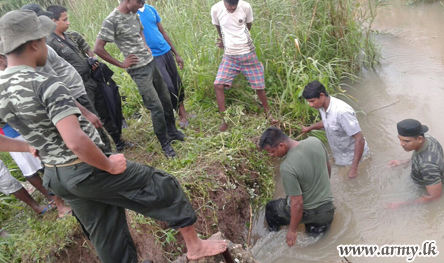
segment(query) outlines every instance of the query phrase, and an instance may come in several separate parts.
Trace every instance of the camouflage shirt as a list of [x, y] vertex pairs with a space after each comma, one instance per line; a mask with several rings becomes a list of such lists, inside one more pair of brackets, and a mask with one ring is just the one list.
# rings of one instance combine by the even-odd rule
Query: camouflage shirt
[[62, 58], [49, 46], [47, 46], [48, 50], [47, 62], [44, 67], [38, 67], [37, 70], [39, 72], [49, 73], [50, 74], [58, 77], [61, 82], [65, 83], [68, 88], [71, 95], [76, 99], [83, 95], [87, 95], [85, 89], [82, 78], [72, 66]]
[[79, 122], [82, 129], [99, 147], [102, 147], [101, 140], [94, 126], [82, 116], [74, 101], [65, 85], [61, 82], [59, 82], [57, 77], [44, 73], [37, 72], [34, 68], [27, 66], [15, 66], [7, 69], [0, 73], [0, 121], [2, 124], [7, 123], [21, 134], [30, 145], [39, 150], [40, 155], [43, 162], [49, 164], [59, 164], [68, 163], [78, 158], [66, 145], [56, 127], [56, 123], [66, 117], [72, 115], [78, 116]]
[[153, 60], [152, 52], [151, 52], [140, 34], [143, 29], [139, 16], [132, 13], [124, 14], [116, 9], [104, 20], [101, 29], [97, 37], [98, 38], [107, 42], [114, 42], [126, 58], [129, 54], [134, 54], [139, 58], [139, 63], [128, 68], [131, 69], [135, 69], [146, 65]]
[[440, 182], [444, 182], [444, 157], [443, 150], [439, 142], [434, 138], [430, 136], [426, 135], [425, 138], [426, 142], [422, 149], [418, 151], [414, 151], [412, 157], [412, 167], [411, 176], [413, 180], [417, 185], [422, 186], [427, 186], [436, 184]]

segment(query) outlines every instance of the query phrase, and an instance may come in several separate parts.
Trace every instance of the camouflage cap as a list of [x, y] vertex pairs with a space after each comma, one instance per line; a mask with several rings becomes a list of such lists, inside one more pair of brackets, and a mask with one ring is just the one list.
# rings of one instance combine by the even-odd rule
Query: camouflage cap
[[17, 10], [9, 12], [3, 16], [0, 20], [0, 54], [7, 54], [14, 50], [21, 45], [29, 41], [36, 40], [49, 35], [55, 30], [56, 24], [49, 18], [45, 16], [37, 17], [36, 13], [30, 10]]
[[52, 18], [53, 13], [48, 11], [43, 10], [39, 4], [37, 3], [29, 3], [31, 4], [27, 4], [22, 7], [21, 10], [31, 10], [35, 12], [37, 16], [41, 16], [44, 15], [50, 18]]

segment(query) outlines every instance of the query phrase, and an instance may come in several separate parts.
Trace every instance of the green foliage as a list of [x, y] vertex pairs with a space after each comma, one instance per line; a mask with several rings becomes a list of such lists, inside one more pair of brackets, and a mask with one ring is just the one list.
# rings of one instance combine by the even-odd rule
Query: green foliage
[[37, 3], [41, 5], [42, 7], [46, 7], [50, 5], [66, 5], [67, 1], [65, 0], [0, 0], [0, 15], [2, 15], [12, 10], [20, 9], [23, 6], [30, 3]]

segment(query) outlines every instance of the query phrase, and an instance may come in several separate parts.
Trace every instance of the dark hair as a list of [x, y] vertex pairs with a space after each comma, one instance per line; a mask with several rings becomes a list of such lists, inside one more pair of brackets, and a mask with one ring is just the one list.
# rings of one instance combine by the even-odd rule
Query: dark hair
[[267, 145], [271, 147], [272, 148], [276, 147], [278, 144], [283, 142], [287, 140], [288, 138], [289, 137], [285, 134], [279, 129], [274, 127], [270, 127], [265, 130], [260, 139], [259, 145], [261, 149], [264, 149]]
[[237, 5], [239, 1], [240, 0], [223, 0], [226, 2], [231, 5]]
[[50, 18], [57, 20], [57, 21], [59, 20], [62, 13], [67, 12], [67, 9], [65, 7], [57, 5], [51, 5], [47, 7], [47, 11], [52, 12], [52, 17]]
[[318, 81], [312, 81], [305, 86], [302, 96], [306, 99], [308, 99], [319, 98], [321, 93], [325, 93], [323, 94], [327, 97], [329, 96], [328, 93], [323, 85]]

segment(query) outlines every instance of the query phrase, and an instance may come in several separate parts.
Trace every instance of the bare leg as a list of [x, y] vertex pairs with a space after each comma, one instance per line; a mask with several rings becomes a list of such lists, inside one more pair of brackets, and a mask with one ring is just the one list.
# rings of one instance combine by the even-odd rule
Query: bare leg
[[185, 241], [188, 252], [187, 253], [187, 258], [190, 260], [196, 260], [207, 256], [211, 256], [219, 254], [225, 251], [228, 246], [226, 242], [221, 240], [203, 240], [198, 237], [194, 227], [194, 225], [183, 228], [180, 228], [179, 230], [183, 237]]
[[270, 122], [273, 124], [277, 123], [277, 122], [273, 117], [269, 111], [268, 101], [267, 100], [266, 93], [264, 89], [260, 90], [258, 90], [256, 91], [259, 98], [264, 108], [265, 113]]
[[72, 211], [71, 208], [71, 207], [65, 205], [65, 204], [62, 198], [58, 197], [59, 196], [54, 196], [54, 200], [56, 204], [59, 218], [61, 218], [68, 214]]
[[[218, 103], [219, 113], [220, 111], [222, 118], [224, 113], [226, 109], [225, 106], [224, 85], [220, 84], [219, 84], [215, 84], [214, 86], [216, 95], [217, 105]], [[222, 132], [227, 130], [228, 126], [228, 125], [223, 119], [219, 129]]]
[[180, 123], [184, 123], [182, 124], [188, 123], [187, 116], [188, 118], [188, 115], [184, 107], [184, 105], [182, 101], [179, 105], [179, 110], [178, 108], [179, 116]]
[[44, 188], [42, 184], [42, 180], [40, 176], [37, 173], [31, 176], [25, 176], [26, 180], [45, 196], [48, 201], [52, 201], [53, 199], [51, 195], [50, 197], [49, 191], [45, 188]]
[[36, 202], [23, 187], [21, 189], [14, 193], [13, 194], [15, 197], [24, 202], [35, 211], [35, 213], [39, 214], [44, 211], [47, 207], [38, 205]]

